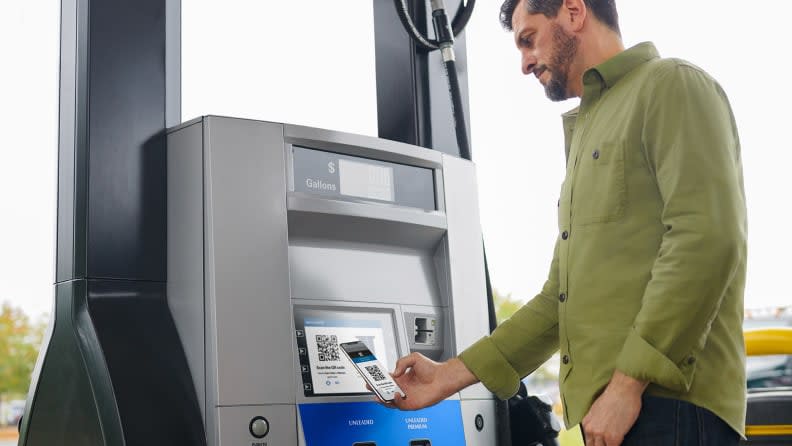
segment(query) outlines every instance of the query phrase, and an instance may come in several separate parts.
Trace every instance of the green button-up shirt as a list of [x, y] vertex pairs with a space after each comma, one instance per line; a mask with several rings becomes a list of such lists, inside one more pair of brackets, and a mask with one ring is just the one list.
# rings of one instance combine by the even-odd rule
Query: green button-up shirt
[[684, 400], [713, 411], [740, 433], [744, 432], [746, 384], [744, 343], [742, 334], [743, 298], [746, 268], [746, 215], [739, 139], [730, 105], [719, 84], [699, 68], [682, 60], [660, 58], [653, 44], [644, 42], [585, 72], [580, 108], [563, 115], [568, 166], [558, 208], [559, 234], [549, 276], [541, 292], [489, 335], [460, 354], [461, 361], [495, 394], [504, 399], [516, 394], [520, 380], [561, 349], [560, 384], [567, 426], [578, 424], [609, 381], [615, 369], [649, 383], [647, 394]]

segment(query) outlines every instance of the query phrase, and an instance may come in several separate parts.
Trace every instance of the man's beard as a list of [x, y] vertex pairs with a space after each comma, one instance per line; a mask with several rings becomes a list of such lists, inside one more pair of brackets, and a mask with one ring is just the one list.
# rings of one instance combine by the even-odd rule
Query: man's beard
[[552, 101], [562, 101], [569, 98], [568, 88], [569, 72], [571, 64], [577, 52], [579, 41], [573, 36], [566, 34], [562, 27], [557, 24], [553, 24], [553, 39], [554, 49], [548, 69], [550, 73], [550, 78], [545, 88], [546, 96]]

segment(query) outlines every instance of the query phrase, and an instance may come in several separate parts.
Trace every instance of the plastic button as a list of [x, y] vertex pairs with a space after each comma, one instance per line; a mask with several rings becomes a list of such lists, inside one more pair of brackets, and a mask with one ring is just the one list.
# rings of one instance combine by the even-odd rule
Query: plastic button
[[269, 422], [263, 417], [259, 416], [252, 419], [249, 426], [249, 430], [252, 436], [256, 438], [263, 438], [268, 434], [269, 430]]

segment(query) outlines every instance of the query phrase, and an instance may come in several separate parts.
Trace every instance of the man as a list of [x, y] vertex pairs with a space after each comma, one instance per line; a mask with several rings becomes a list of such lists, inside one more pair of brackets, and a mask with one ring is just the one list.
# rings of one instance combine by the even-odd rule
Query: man
[[567, 427], [581, 422], [587, 446], [641, 445], [736, 445], [744, 429], [745, 403], [744, 345], [742, 335], [743, 295], [746, 266], [746, 221], [739, 140], [728, 100], [718, 84], [702, 70], [685, 61], [660, 58], [651, 42], [623, 49], [614, 0], [506, 0], [500, 17], [505, 27], [513, 31], [525, 75], [535, 75], [552, 101], [581, 97], [580, 107], [562, 116], [566, 139], [567, 169], [559, 203], [559, 235], [549, 277], [540, 293], [489, 335], [446, 363], [436, 363], [416, 353], [399, 360], [393, 375], [410, 398], [393, 403], [405, 411], [431, 405], [478, 381], [498, 396], [506, 399], [517, 392], [519, 381], [560, 349], [561, 357], [560, 383]]

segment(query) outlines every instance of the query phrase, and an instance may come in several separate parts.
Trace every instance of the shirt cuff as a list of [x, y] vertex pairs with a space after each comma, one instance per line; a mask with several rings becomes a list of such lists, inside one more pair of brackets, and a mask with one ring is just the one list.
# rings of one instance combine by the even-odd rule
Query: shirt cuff
[[465, 365], [482, 383], [487, 389], [501, 399], [505, 400], [515, 395], [519, 391], [520, 377], [489, 336], [481, 339], [461, 353], [458, 357]]
[[629, 376], [642, 381], [647, 381], [677, 392], [689, 392], [695, 370], [695, 357], [691, 355], [679, 363], [675, 363], [663, 353], [655, 348], [632, 329], [626, 340], [616, 363], [616, 369]]

